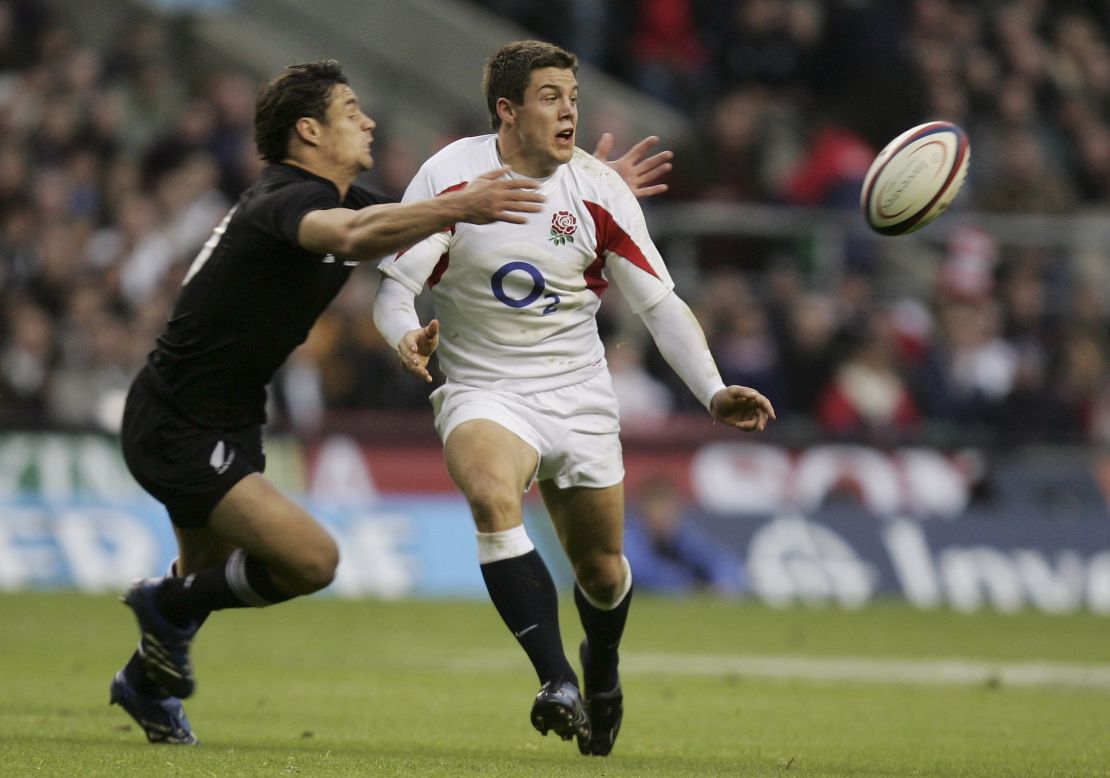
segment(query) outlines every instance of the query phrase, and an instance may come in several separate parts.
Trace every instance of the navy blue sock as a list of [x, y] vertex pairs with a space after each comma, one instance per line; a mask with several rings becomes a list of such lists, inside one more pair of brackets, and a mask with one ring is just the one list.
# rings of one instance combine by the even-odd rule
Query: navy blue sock
[[533, 549], [526, 554], [481, 565], [481, 570], [493, 604], [532, 662], [541, 683], [552, 681], [570, 681], [577, 685], [578, 679], [564, 652], [559, 626], [557, 593], [550, 574], [538, 552]]
[[574, 593], [575, 601], [586, 636], [588, 645], [583, 667], [587, 690], [591, 693], [598, 692], [606, 693], [614, 689], [619, 681], [618, 668], [619, 657], [618, 650], [626, 622], [633, 591], [632, 586], [619, 604], [611, 610], [598, 609], [588, 601], [576, 583]]

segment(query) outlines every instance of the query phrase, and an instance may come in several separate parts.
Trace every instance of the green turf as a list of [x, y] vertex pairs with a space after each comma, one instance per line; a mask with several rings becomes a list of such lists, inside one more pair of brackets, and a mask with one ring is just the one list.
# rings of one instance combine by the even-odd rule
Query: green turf
[[[637, 598], [626, 640], [626, 722], [615, 752], [609, 759], [582, 758], [574, 745], [534, 733], [526, 718], [536, 680], [490, 605], [481, 602], [391, 603], [313, 598], [272, 609], [216, 614], [194, 647], [200, 688], [187, 707], [202, 747], [150, 746], [121, 710], [107, 705], [107, 683], [136, 641], [130, 613], [112, 598], [61, 594], [0, 595], [0, 776], [584, 776], [1022, 776], [1110, 776], [1110, 688], [873, 682], [760, 678], [737, 671], [696, 673], [700, 657], [825, 657], [935, 660], [953, 658], [1005, 663], [1035, 661], [1110, 666], [1110, 618], [1087, 615], [964, 615], [885, 605], [854, 612], [804, 609], [772, 610], [751, 604]], [[653, 674], [635, 670], [638, 656], [674, 655], [673, 673]], [[570, 602], [563, 606], [566, 641], [572, 650], [579, 635]]]

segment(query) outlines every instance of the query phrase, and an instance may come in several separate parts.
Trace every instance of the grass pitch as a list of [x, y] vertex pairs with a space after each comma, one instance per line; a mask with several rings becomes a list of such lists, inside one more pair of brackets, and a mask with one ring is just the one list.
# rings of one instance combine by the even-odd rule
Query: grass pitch
[[[636, 597], [624, 647], [625, 725], [612, 757], [584, 759], [573, 744], [534, 733], [527, 716], [537, 683], [524, 657], [488, 602], [352, 602], [316, 597], [267, 610], [215, 613], [194, 645], [200, 687], [186, 706], [201, 747], [150, 746], [125, 713], [107, 704], [109, 680], [135, 645], [137, 634], [130, 612], [112, 598], [64, 594], [0, 594], [0, 775], [5, 776], [626, 776], [955, 776], [1110, 776], [1110, 617], [982, 614], [971, 616], [885, 604], [858, 611], [765, 608], [754, 604]], [[572, 657], [580, 635], [573, 604], [563, 602], [564, 635]]]

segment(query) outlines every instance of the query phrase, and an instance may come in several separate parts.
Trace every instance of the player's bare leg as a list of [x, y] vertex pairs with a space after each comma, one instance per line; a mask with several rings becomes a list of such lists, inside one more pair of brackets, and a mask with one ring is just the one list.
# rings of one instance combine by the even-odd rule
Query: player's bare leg
[[523, 528], [522, 496], [539, 462], [536, 451], [509, 430], [489, 420], [470, 420], [453, 429], [445, 444], [447, 469], [469, 503], [476, 524], [480, 567], [493, 604], [532, 662], [542, 686], [532, 705], [531, 722], [544, 735], [553, 730], [565, 740], [577, 735], [588, 736], [589, 727], [580, 696], [576, 674], [564, 654], [559, 627], [557, 594], [551, 576]]
[[623, 714], [623, 696], [618, 673], [618, 650], [626, 621], [632, 593], [631, 573], [622, 551], [624, 493], [621, 484], [602, 489], [580, 488], [559, 489], [552, 481], [540, 483], [541, 492], [560, 539], [575, 572], [575, 601], [587, 636], [579, 649], [584, 673], [584, 692], [592, 730], [590, 736], [577, 738], [581, 754], [606, 755], [610, 753], [621, 726]]
[[131, 688], [142, 697], [185, 699], [192, 694], [195, 684], [189, 653], [190, 644], [201, 624], [213, 610], [266, 606], [323, 588], [333, 579], [339, 553], [333, 539], [305, 510], [284, 496], [259, 474], [249, 475], [234, 486], [211, 513], [207, 528], [177, 529], [180, 553], [175, 576], [137, 581], [123, 598], [138, 618], [142, 636], [138, 652], [122, 673]]

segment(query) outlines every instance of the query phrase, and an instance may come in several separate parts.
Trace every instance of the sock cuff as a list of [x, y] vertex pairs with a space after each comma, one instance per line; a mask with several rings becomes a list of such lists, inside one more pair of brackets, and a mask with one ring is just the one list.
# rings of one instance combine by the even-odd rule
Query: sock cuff
[[273, 603], [259, 594], [251, 585], [248, 579], [247, 568], [248, 554], [242, 549], [237, 549], [228, 557], [225, 569], [225, 575], [229, 586], [233, 593], [237, 597], [245, 604], [252, 607], [265, 607]]
[[534, 549], [534, 545], [528, 536], [524, 526], [520, 525], [511, 529], [498, 532], [488, 533], [476, 532], [479, 563], [483, 565], [490, 563], [521, 556], [528, 553]]
[[580, 586], [576, 582], [576, 589], [589, 604], [598, 610], [605, 611], [610, 611], [616, 609], [624, 600], [628, 595], [632, 587], [632, 577], [630, 564], [626, 557], [622, 554], [621, 561], [624, 578], [623, 583], [616, 598], [610, 603], [603, 603], [596, 600], [592, 597]]

